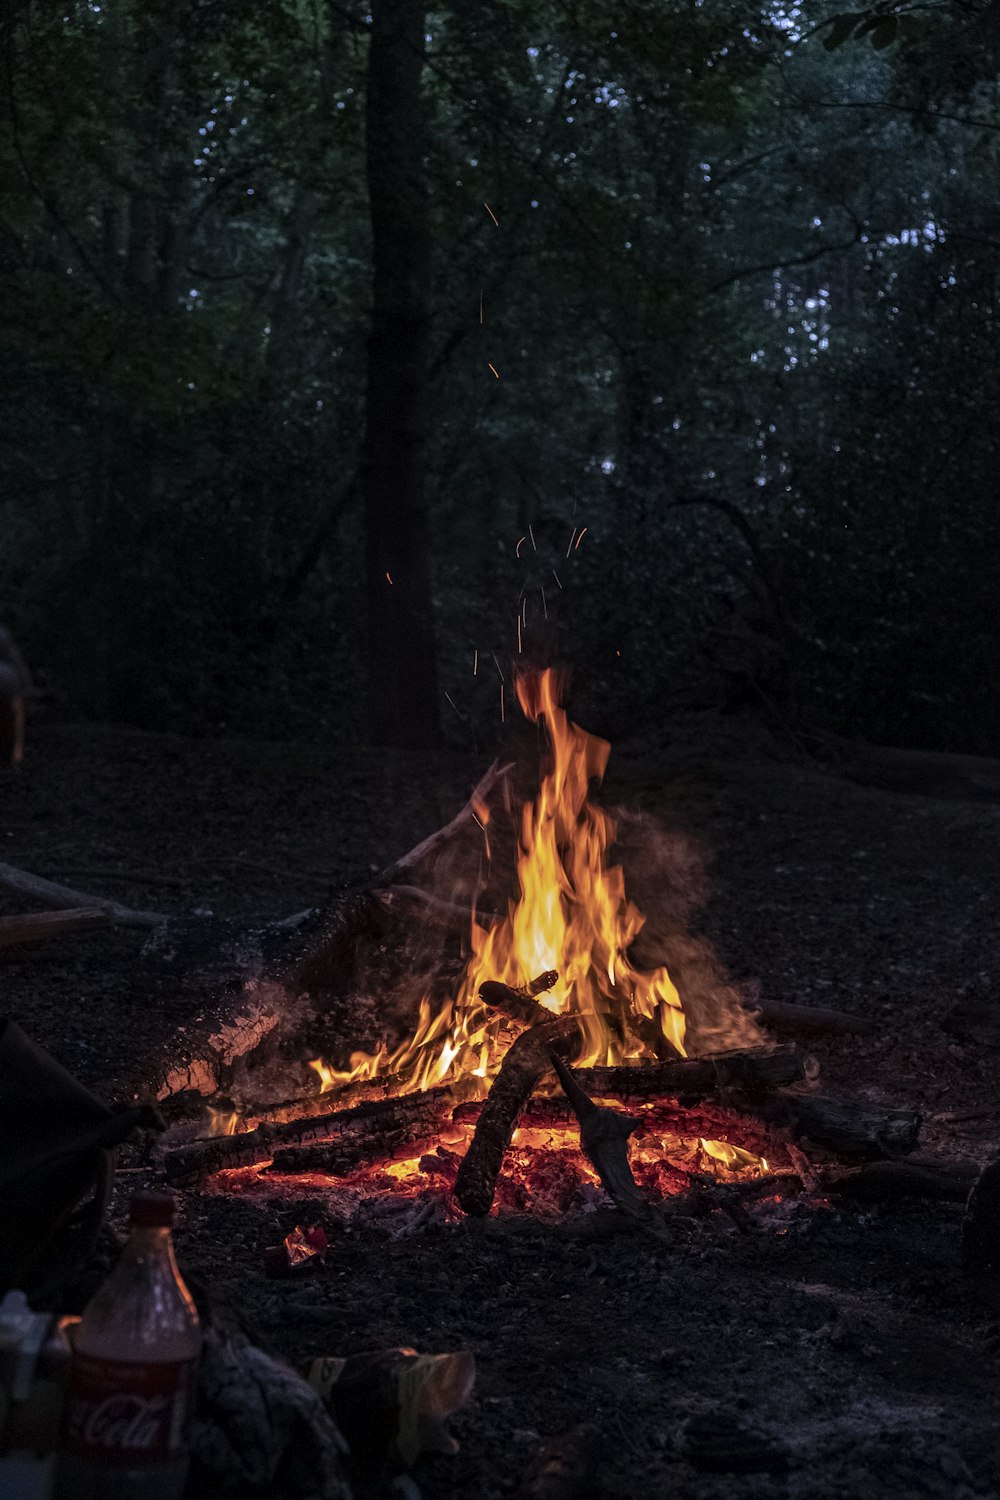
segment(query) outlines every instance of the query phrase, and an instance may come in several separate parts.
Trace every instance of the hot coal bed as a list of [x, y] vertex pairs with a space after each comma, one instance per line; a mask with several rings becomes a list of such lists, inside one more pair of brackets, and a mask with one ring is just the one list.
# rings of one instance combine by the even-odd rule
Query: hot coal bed
[[[547, 671], [517, 684], [525, 719], [541, 733], [543, 773], [535, 796], [518, 797], [513, 766], [492, 766], [455, 819], [398, 860], [366, 889], [346, 894], [293, 937], [294, 956], [243, 983], [233, 1002], [178, 1037], [177, 1050], [143, 1065], [131, 1093], [155, 1093], [171, 1123], [162, 1143], [162, 1171], [174, 1187], [279, 1200], [318, 1194], [338, 1221], [379, 1224], [398, 1234], [471, 1216], [524, 1214], [555, 1221], [612, 1203], [631, 1230], [668, 1242], [673, 1221], [721, 1212], [741, 1231], [768, 1225], [778, 1232], [843, 1192], [878, 1198], [919, 1190], [958, 1200], [969, 1192], [968, 1172], [910, 1164], [921, 1124], [917, 1113], [823, 1093], [816, 1036], [866, 1032], [864, 1020], [837, 1012], [767, 1003], [756, 988], [730, 984], [707, 943], [689, 930], [701, 877], [690, 847], [648, 819], [605, 813], [589, 796], [607, 763], [609, 745], [571, 723], [561, 706], [559, 677]], [[618, 840], [648, 893], [645, 914], [628, 897], [624, 867], [611, 861]], [[347, 1054], [359, 1031], [379, 1037], [376, 1047]]]

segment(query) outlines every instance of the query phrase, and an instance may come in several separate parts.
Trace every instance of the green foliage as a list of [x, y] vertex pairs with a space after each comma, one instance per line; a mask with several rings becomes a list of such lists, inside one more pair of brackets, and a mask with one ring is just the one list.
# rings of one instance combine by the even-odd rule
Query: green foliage
[[[989, 497], [996, 466], [996, 116], [979, 14], [888, 5], [829, 15], [811, 37], [798, 10], [649, 0], [444, 6], [429, 13], [425, 85], [431, 135], [428, 169], [435, 237], [430, 488], [442, 678], [456, 736], [495, 732], [500, 678], [523, 652], [567, 656], [609, 729], [668, 715], [670, 702], [747, 703], [852, 733], [986, 749], [997, 726], [988, 669], [998, 644], [990, 599], [998, 530]], [[356, 491], [371, 273], [364, 156], [365, 13], [319, 0], [248, 6], [235, 0], [34, 0], [4, 22], [12, 109], [0, 132], [0, 267], [4, 296], [0, 360], [12, 372], [0, 436], [0, 606], [67, 711], [211, 728], [223, 723], [275, 734], [351, 727], [362, 678], [362, 548]]]

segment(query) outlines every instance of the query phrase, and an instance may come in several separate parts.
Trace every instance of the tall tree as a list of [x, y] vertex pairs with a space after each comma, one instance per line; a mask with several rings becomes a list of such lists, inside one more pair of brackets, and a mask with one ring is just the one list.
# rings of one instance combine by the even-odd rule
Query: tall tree
[[433, 742], [438, 734], [437, 689], [425, 474], [431, 279], [431, 234], [425, 168], [425, 126], [421, 87], [424, 58], [425, 12], [422, 0], [374, 0], [366, 104], [367, 173], [372, 231], [373, 300], [368, 348], [366, 423], [361, 472], [364, 517], [368, 619], [369, 727], [377, 742], [400, 745]]

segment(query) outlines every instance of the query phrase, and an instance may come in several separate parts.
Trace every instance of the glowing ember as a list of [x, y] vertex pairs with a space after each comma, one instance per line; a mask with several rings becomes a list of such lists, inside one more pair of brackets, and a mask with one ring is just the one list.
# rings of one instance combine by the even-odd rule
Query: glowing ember
[[[386, 1072], [399, 1076], [401, 1092], [465, 1078], [490, 1079], [502, 1057], [499, 1019], [478, 1000], [479, 984], [492, 979], [520, 988], [544, 970], [558, 970], [559, 983], [538, 1002], [556, 1014], [579, 1015], [583, 1043], [578, 1062], [582, 1067], [651, 1058], [663, 1042], [684, 1057], [685, 1021], [678, 993], [665, 967], [643, 974], [632, 966], [627, 952], [646, 920], [626, 895], [622, 868], [607, 862], [616, 831], [614, 820], [588, 800], [590, 779], [603, 777], [611, 746], [571, 723], [559, 703], [559, 678], [549, 669], [537, 676], [521, 676], [516, 683], [517, 697], [526, 716], [545, 725], [553, 759], [535, 800], [522, 809], [517, 871], [520, 894], [505, 918], [488, 929], [472, 921], [470, 962], [457, 997], [436, 1010], [424, 997], [415, 1034], [393, 1052], [354, 1053], [348, 1070], [336, 1070], [320, 1059], [312, 1061], [324, 1091]], [[475, 808], [484, 833], [489, 818], [486, 807]]]

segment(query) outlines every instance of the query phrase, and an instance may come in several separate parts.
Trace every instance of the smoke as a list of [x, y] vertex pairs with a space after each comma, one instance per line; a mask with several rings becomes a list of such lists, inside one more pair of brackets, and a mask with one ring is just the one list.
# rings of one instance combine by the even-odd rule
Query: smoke
[[688, 836], [669, 830], [650, 814], [619, 807], [611, 810], [619, 831], [613, 857], [623, 865], [628, 895], [647, 918], [630, 951], [635, 968], [646, 970], [665, 964], [679, 993], [687, 1021], [686, 1050], [693, 1056], [735, 1047], [760, 1046], [766, 1041], [754, 1018], [741, 1005], [739, 992], [708, 940], [692, 930], [697, 913], [707, 904], [710, 888], [701, 851]]

